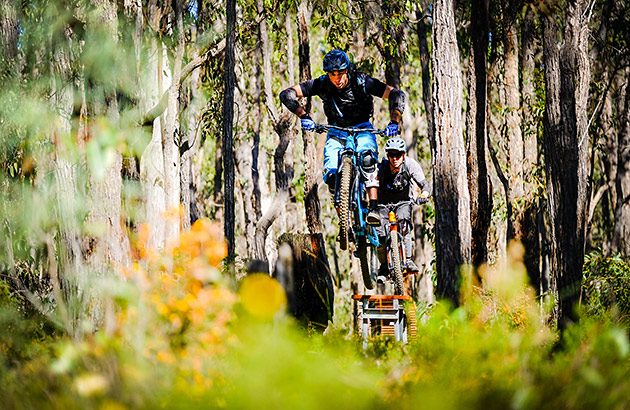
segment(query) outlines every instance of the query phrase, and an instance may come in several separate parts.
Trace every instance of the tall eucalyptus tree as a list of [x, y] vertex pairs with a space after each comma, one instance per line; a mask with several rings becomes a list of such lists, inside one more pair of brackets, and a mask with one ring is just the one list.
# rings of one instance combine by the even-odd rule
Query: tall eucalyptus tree
[[15, 0], [2, 0], [0, 4], [0, 79], [3, 81], [17, 74], [18, 63], [17, 59], [18, 53], [18, 2]]
[[448, 299], [455, 305], [459, 305], [459, 279], [462, 266], [470, 262], [471, 252], [471, 232], [470, 199], [466, 173], [466, 153], [461, 122], [462, 83], [460, 61], [456, 38], [456, 26], [453, 0], [435, 0], [434, 5], [432, 42], [433, 93], [435, 136], [435, 150], [433, 174], [436, 214], [436, 240], [437, 296]]
[[226, 0], [226, 42], [224, 66], [224, 88], [222, 149], [223, 153], [224, 193], [224, 233], [227, 241], [228, 249], [228, 257], [233, 257], [235, 249], [235, 232], [234, 189], [235, 177], [233, 143], [234, 94], [235, 78], [235, 47], [236, 25], [236, 0]]
[[584, 253], [586, 197], [586, 153], [583, 123], [581, 118], [586, 115], [583, 86], [585, 70], [581, 65], [586, 49], [584, 30], [588, 30], [588, 15], [585, 11], [586, 2], [582, 0], [567, 1], [564, 21], [563, 42], [558, 42], [557, 8], [543, 15], [543, 55], [545, 67], [546, 93], [544, 120], [544, 136], [545, 164], [547, 172], [552, 246], [551, 266], [554, 289], [558, 296], [557, 313], [558, 323], [561, 328], [577, 318], [574, 309], [579, 297]]
[[487, 121], [487, 61], [489, 37], [489, 0], [474, 0], [471, 5], [471, 22], [470, 26], [471, 46], [471, 63], [469, 67], [469, 92], [467, 118], [467, 148], [468, 184], [470, 191], [472, 235], [471, 258], [472, 263], [476, 268], [487, 262], [488, 248], [488, 232], [490, 227], [492, 206], [491, 190], [486, 161]]

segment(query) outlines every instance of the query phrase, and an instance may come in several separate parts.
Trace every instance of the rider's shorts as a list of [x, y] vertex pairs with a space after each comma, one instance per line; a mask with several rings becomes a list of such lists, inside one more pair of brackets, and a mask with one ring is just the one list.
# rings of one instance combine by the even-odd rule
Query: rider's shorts
[[[398, 204], [395, 209], [396, 220], [400, 222], [405, 221], [403, 222], [407, 225], [405, 234], [409, 234], [411, 230], [410, 228], [411, 226], [412, 209], [410, 204], [407, 202]], [[378, 208], [379, 216], [381, 223], [376, 229], [377, 234], [381, 237], [385, 237], [386, 235], [385, 229], [388, 229], [389, 215], [389, 209], [387, 206], [379, 204]]]
[[[345, 146], [345, 140], [347, 136], [346, 132], [333, 129], [329, 131], [324, 150], [323, 177], [326, 182], [329, 178], [337, 173], [339, 162], [339, 153]], [[378, 161], [378, 149], [375, 135], [367, 131], [359, 134], [357, 138], [357, 151], [359, 152], [367, 150], [371, 150]], [[366, 186], [378, 186], [377, 175], [377, 171], [374, 171], [372, 176], [370, 172], [366, 182]], [[374, 128], [370, 121], [354, 126], [357, 128]]]

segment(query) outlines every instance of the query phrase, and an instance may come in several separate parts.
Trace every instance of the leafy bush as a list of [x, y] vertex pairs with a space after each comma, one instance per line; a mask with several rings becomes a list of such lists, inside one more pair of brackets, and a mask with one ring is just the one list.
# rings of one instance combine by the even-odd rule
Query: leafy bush
[[611, 257], [605, 257], [597, 252], [587, 256], [583, 269], [582, 300], [584, 312], [588, 316], [596, 315], [611, 320], [619, 320], [627, 323], [630, 319], [630, 266], [618, 255]]
[[[101, 330], [76, 340], [68, 337], [42, 339], [21, 331], [20, 342], [29, 349], [0, 351], [0, 395], [4, 409], [118, 409], [265, 408], [440, 409], [535, 409], [628, 408], [630, 384], [630, 345], [627, 328], [592, 317], [558, 335], [548, 327], [526, 279], [518, 248], [510, 248], [508, 262], [482, 270], [483, 288], [470, 287], [456, 310], [440, 302], [433, 306], [417, 325], [418, 339], [403, 345], [385, 340], [376, 341], [364, 352], [359, 341], [335, 326], [323, 335], [307, 333], [282, 312], [287, 303], [278, 283], [264, 275], [247, 275], [236, 290], [218, 269], [225, 251], [219, 227], [203, 220], [182, 235], [178, 244], [160, 252], [145, 247], [146, 230], [141, 232], [135, 246], [137, 261], [113, 287], [119, 291], [110, 293], [115, 320]], [[30, 324], [13, 314], [11, 323], [29, 328]], [[4, 315], [0, 317], [3, 325], [9, 323]]]

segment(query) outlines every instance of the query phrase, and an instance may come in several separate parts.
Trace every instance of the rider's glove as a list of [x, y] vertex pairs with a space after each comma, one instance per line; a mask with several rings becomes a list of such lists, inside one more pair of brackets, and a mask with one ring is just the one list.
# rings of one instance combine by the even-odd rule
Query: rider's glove
[[316, 126], [315, 127], [315, 122], [312, 120], [308, 114], [304, 114], [300, 117], [301, 121], [301, 125], [303, 130], [314, 130]]
[[387, 127], [385, 129], [385, 136], [389, 138], [395, 136], [399, 134], [399, 131], [398, 122], [394, 121], [391, 121]]
[[429, 198], [425, 197], [417, 197], [415, 201], [415, 203], [419, 205], [422, 204], [427, 203], [429, 200]]

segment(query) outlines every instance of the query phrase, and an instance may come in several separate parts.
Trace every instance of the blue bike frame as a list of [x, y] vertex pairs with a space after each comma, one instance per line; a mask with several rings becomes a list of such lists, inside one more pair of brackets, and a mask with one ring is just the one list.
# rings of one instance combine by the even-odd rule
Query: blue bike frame
[[[346, 132], [345, 147], [339, 153], [338, 164], [343, 164], [343, 157], [350, 157], [354, 168], [353, 179], [350, 197], [351, 199], [351, 207], [354, 215], [353, 222], [353, 232], [356, 238], [360, 236], [365, 236], [371, 245], [379, 247], [379, 239], [375, 228], [366, 224], [366, 216], [369, 212], [363, 201], [362, 195], [367, 192], [361, 172], [361, 157], [359, 152], [357, 152], [357, 138], [360, 133], [367, 132], [375, 134], [383, 134], [384, 130], [365, 128], [347, 128], [329, 125], [328, 126], [318, 125], [317, 131], [320, 132], [327, 130], [333, 129]], [[335, 192], [335, 203], [338, 204], [339, 200], [339, 185], [337, 182]], [[339, 179], [340, 170], [336, 174]]]

